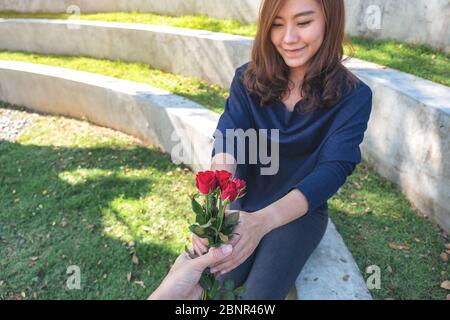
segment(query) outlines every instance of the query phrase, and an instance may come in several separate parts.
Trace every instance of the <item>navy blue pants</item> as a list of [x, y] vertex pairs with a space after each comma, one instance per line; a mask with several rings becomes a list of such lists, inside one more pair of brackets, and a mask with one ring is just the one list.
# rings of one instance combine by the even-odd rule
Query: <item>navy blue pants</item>
[[309, 213], [289, 223], [271, 231], [262, 238], [259, 244], [251, 256], [235, 269], [217, 278], [222, 282], [226, 279], [233, 279], [236, 287], [245, 284], [246, 290], [241, 299], [254, 300], [284, 300], [288, 294], [290, 289], [294, 284], [297, 277], [308, 259], [314, 250], [318, 245], [324, 234], [328, 223], [328, 211], [318, 211]]

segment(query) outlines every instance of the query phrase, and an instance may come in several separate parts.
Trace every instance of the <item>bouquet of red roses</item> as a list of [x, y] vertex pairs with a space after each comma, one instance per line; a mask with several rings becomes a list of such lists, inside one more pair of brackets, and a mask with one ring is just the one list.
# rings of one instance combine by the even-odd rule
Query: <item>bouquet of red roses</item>
[[[224, 170], [218, 171], [209, 171], [199, 172], [196, 177], [196, 185], [199, 192], [192, 196], [192, 208], [196, 216], [195, 223], [190, 226], [189, 230], [201, 238], [208, 238], [208, 247], [218, 247], [227, 242], [233, 234], [233, 230], [239, 221], [239, 211], [235, 211], [225, 216], [225, 210], [228, 205], [237, 199], [245, 196], [246, 182], [239, 179], [231, 179], [231, 173]], [[202, 300], [221, 299], [234, 299], [241, 296], [245, 289], [244, 287], [234, 288], [234, 283], [231, 279], [225, 281], [222, 288], [219, 282], [212, 273], [211, 274], [208, 267], [203, 273], [200, 280], [200, 284], [203, 290], [202, 295]], [[192, 258], [197, 257], [186, 248], [186, 250]], [[200, 196], [203, 200], [201, 204], [197, 200]]]

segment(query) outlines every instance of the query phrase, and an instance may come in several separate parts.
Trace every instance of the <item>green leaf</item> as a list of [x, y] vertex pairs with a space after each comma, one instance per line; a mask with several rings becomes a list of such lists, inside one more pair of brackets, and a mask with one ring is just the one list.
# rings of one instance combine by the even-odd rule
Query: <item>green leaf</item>
[[230, 214], [225, 217], [225, 225], [230, 226], [235, 226], [239, 221], [239, 211], [236, 211]]
[[214, 296], [211, 298], [214, 300], [223, 300], [221, 292], [219, 291], [220, 292], [216, 292]]
[[225, 225], [222, 229], [221, 231], [222, 233], [223, 234], [229, 237], [232, 233], [234, 226], [229, 226]]
[[243, 294], [246, 290], [246, 287], [245, 286], [241, 286], [241, 287], [236, 288], [233, 292], [235, 296], [239, 297], [243, 295]]
[[234, 296], [233, 292], [226, 292], [224, 295], [224, 300], [234, 300], [235, 296]]
[[221, 241], [226, 242], [229, 240], [228, 236], [223, 234], [222, 232], [219, 232], [219, 239], [220, 237]]
[[213, 222], [215, 219], [213, 218], [211, 218], [208, 222], [202, 225], [199, 226], [202, 227], [204, 229], [206, 229], [211, 226]]
[[217, 217], [219, 212], [218, 208], [215, 206], [214, 206], [210, 209], [211, 211], [211, 216], [213, 217]]
[[209, 244], [208, 242], [209, 247], [214, 248], [221, 247], [219, 246], [223, 243], [219, 242], [216, 242], [215, 237], [208, 237]]
[[[209, 193], [207, 196], [207, 208], [210, 208], [211, 211], [212, 211], [211, 208], [215, 208], [214, 201], [214, 193]], [[212, 212], [208, 212], [207, 213], [207, 214], [211, 214], [212, 216]]]
[[226, 279], [224, 283], [224, 288], [229, 291], [232, 291], [234, 288], [234, 280], [230, 279]]
[[212, 283], [210, 278], [205, 274], [203, 274], [200, 279], [199, 283], [202, 288], [207, 291], [210, 291], [212, 287]]
[[190, 231], [198, 236], [202, 238], [204, 238], [206, 235], [205, 229], [198, 225], [199, 224], [196, 224], [189, 226]]
[[192, 208], [193, 210], [196, 215], [196, 222], [201, 225], [206, 223], [208, 218], [206, 214], [205, 210], [195, 199], [198, 194], [192, 197]]
[[214, 280], [213, 284], [210, 291], [209, 290], [208, 294], [210, 297], [214, 297], [216, 295], [220, 288], [220, 284], [218, 280]]
[[199, 215], [196, 215], [196, 223], [199, 223], [197, 224], [202, 225], [206, 223], [207, 222], [207, 218], [206, 215], [201, 214], [197, 214]]
[[204, 215], [204, 210], [202, 206], [196, 201], [195, 197], [199, 195], [194, 195], [191, 202], [192, 204], [192, 210], [198, 215]]

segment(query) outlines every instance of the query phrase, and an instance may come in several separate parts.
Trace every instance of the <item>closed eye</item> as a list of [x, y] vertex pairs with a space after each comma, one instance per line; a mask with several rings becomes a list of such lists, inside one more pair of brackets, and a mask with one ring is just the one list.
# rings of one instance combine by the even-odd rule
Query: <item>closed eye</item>
[[297, 25], [301, 26], [305, 26], [311, 23], [311, 21], [305, 21], [307, 22], [298, 23]]
[[[297, 23], [298, 26], [304, 26], [308, 25], [313, 21], [305, 21], [307, 22]], [[274, 23], [273, 22], [272, 27], [279, 27], [283, 26], [282, 24], [278, 24]]]

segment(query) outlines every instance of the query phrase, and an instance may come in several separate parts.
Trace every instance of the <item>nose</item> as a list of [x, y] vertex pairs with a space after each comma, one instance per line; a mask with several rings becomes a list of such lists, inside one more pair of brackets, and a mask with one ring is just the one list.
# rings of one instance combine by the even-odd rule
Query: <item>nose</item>
[[288, 25], [285, 31], [283, 38], [283, 43], [288, 45], [299, 41], [299, 37], [296, 28], [295, 30], [295, 26]]

